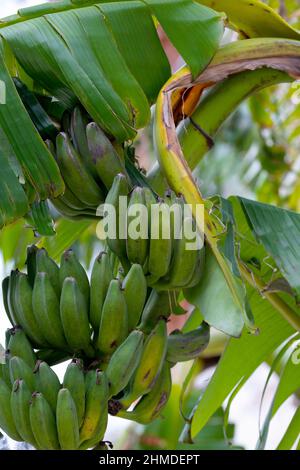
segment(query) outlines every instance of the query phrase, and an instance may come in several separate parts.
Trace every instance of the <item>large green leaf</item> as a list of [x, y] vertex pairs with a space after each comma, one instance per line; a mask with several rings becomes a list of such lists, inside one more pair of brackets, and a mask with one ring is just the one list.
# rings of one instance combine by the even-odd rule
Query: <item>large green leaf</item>
[[250, 223], [250, 225], [257, 239], [262, 243], [266, 250], [276, 262], [281, 272], [299, 297], [300, 294], [300, 261], [299, 242], [300, 220], [300, 214], [270, 205], [260, 203], [242, 198], [241, 202]]
[[11, 78], [5, 63], [5, 59], [3, 41], [0, 41], [0, 80], [5, 83], [6, 93], [6, 103], [0, 106], [0, 125], [16, 156], [22, 167], [25, 176], [36, 189], [41, 198], [45, 199], [49, 196], [55, 197], [63, 191], [64, 187], [58, 167], [54, 159], [47, 149], [32, 122], [16, 90], [14, 83]]
[[200, 284], [190, 289], [185, 290], [184, 294], [187, 300], [192, 304], [198, 307], [203, 317], [207, 323], [229, 335], [239, 337], [243, 328], [244, 322], [240, 311], [234, 301], [228, 286], [225, 280], [221, 270], [214, 256], [209, 249], [207, 249], [205, 273]]
[[221, 359], [215, 372], [204, 393], [196, 411], [193, 417], [192, 426], [192, 436], [196, 435], [203, 427], [212, 415], [223, 403], [232, 390], [239, 382], [243, 378], [249, 377], [264, 360], [287, 338], [293, 333], [293, 328], [285, 321], [281, 317], [269, 303], [253, 290], [251, 289], [249, 293], [251, 297], [250, 303], [252, 308], [255, 313], [256, 322], [261, 333], [257, 336], [250, 335], [245, 331], [240, 339], [231, 339]]
[[[252, 310], [255, 315], [255, 322], [259, 330], [258, 336], [249, 335], [245, 329], [239, 340], [230, 339], [214, 374], [204, 393], [194, 414], [192, 422], [192, 436], [196, 435], [203, 427], [207, 421], [220, 406], [241, 380], [246, 381], [259, 365], [284, 341], [292, 335], [295, 330], [280, 314], [283, 308], [296, 313], [296, 306], [293, 298], [286, 295], [280, 294], [273, 297], [264, 298], [257, 289], [255, 282], [253, 287], [248, 286], [248, 296]], [[263, 246], [257, 243], [249, 227], [237, 198], [232, 198], [235, 220], [235, 229], [238, 236], [239, 252], [241, 259], [254, 269], [255, 264], [259, 265], [258, 273], [267, 280], [272, 276], [273, 270], [271, 264], [272, 260], [265, 264], [266, 252]]]
[[277, 448], [277, 450], [288, 450], [292, 449], [293, 446], [296, 441], [299, 437], [300, 433], [300, 407], [298, 407], [288, 427]]
[[170, 67], [156, 31], [154, 16], [158, 20], [190, 67], [193, 74], [199, 74], [209, 62], [216, 51], [223, 32], [223, 24], [221, 15], [205, 7], [196, 4], [190, 0], [174, 0], [158, 2], [150, 0], [148, 2], [130, 1], [106, 3], [102, 2], [65, 2], [54, 5], [46, 5], [20, 11], [19, 16], [2, 23], [1, 33], [9, 43], [17, 59], [27, 73], [38, 84], [60, 99], [72, 100], [72, 94], [80, 100], [94, 119], [108, 132], [120, 140], [126, 140], [134, 137], [134, 128], [145, 126], [151, 117], [145, 94], [151, 104], [156, 99], [157, 93], [170, 74]]

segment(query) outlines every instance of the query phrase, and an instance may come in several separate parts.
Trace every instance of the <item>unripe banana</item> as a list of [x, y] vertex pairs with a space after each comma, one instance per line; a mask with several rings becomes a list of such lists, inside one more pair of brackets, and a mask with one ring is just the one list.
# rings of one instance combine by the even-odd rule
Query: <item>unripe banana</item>
[[168, 338], [167, 360], [171, 363], [176, 364], [174, 363], [188, 361], [197, 358], [199, 355], [208, 345], [210, 337], [210, 328], [207, 323], [203, 322], [198, 328], [189, 332], [185, 333], [178, 331], [173, 332]]
[[91, 153], [89, 149], [87, 134], [87, 126], [89, 122], [88, 115], [84, 111], [82, 107], [76, 106], [72, 113], [70, 127], [70, 132], [72, 139], [73, 144], [86, 168], [87, 168], [96, 181], [98, 178], [98, 174], [96, 169], [93, 163]]
[[16, 327], [11, 330], [11, 336], [9, 342], [8, 347], [11, 357], [15, 356], [19, 357], [25, 361], [29, 367], [33, 369], [36, 361], [36, 356], [31, 345], [22, 329], [18, 327]]
[[108, 399], [109, 391], [107, 379], [105, 373], [98, 370], [94, 371], [93, 379], [89, 385], [88, 389], [86, 391], [86, 403], [84, 420], [80, 432], [80, 441], [83, 446], [85, 444], [91, 447], [103, 439], [107, 425], [108, 415]]
[[36, 272], [36, 254], [38, 250], [38, 248], [34, 245], [32, 245], [27, 247], [27, 254], [26, 263], [28, 276], [29, 282], [33, 289]]
[[0, 428], [11, 438], [16, 441], [22, 441], [22, 438], [17, 431], [13, 416], [10, 402], [11, 396], [11, 388], [7, 386], [4, 380], [0, 378]]
[[102, 191], [93, 178], [89, 171], [82, 162], [78, 154], [65, 133], [60, 133], [57, 137], [56, 141], [57, 159], [62, 175], [68, 186], [74, 194], [76, 194], [80, 200], [88, 207], [96, 207], [103, 202], [104, 196]]
[[[116, 238], [111, 238], [107, 237], [107, 244], [112, 251], [119, 257], [121, 261], [127, 258], [126, 245], [127, 228], [126, 213], [127, 203], [124, 211], [120, 211], [120, 197], [127, 197], [129, 192], [129, 187], [126, 176], [123, 174], [118, 174], [114, 179], [113, 185], [108, 193], [105, 203], [113, 205], [115, 209], [116, 221]], [[120, 233], [121, 231], [123, 235], [121, 238]], [[120, 215], [123, 214], [123, 217]]]
[[74, 401], [70, 392], [67, 388], [62, 388], [59, 392], [57, 402], [56, 417], [58, 436], [60, 446], [62, 450], [77, 450], [79, 445], [79, 435], [78, 418]]
[[61, 388], [59, 380], [56, 374], [46, 362], [41, 361], [37, 361], [34, 372], [36, 384], [36, 391], [41, 392], [55, 413], [56, 409], [57, 401], [57, 396], [60, 389]]
[[37, 273], [34, 285], [32, 299], [33, 311], [42, 333], [47, 339], [47, 340], [53, 347], [64, 350], [68, 350], [68, 349], [60, 317], [59, 301], [53, 288], [48, 274], [43, 272], [41, 273]]
[[187, 245], [192, 242], [187, 238], [185, 228], [186, 224], [193, 224], [193, 219], [190, 217], [186, 217], [182, 223], [182, 233], [179, 239], [175, 240], [172, 260], [170, 269], [165, 279], [158, 283], [157, 286], [160, 289], [173, 289], [187, 286], [192, 278], [197, 264], [199, 250], [194, 250], [187, 249]]
[[71, 363], [69, 364], [65, 373], [63, 383], [63, 387], [69, 390], [74, 401], [76, 408], [77, 415], [78, 421], [78, 426], [80, 427], [82, 423], [84, 418], [85, 408], [85, 379], [82, 362], [78, 359], [73, 359]]
[[59, 298], [60, 294], [60, 287], [59, 270], [58, 266], [52, 258], [50, 258], [46, 250], [42, 248], [42, 249], [38, 250], [36, 254], [36, 272], [46, 272], [48, 275], [53, 288], [58, 298]]
[[113, 354], [106, 370], [106, 375], [108, 379], [110, 397], [116, 395], [126, 387], [134, 373], [140, 361], [143, 349], [143, 341], [144, 337], [143, 333], [137, 330], [133, 330], [126, 339], [117, 349]]
[[9, 276], [7, 276], [2, 282], [2, 287], [3, 303], [5, 310], [7, 316], [12, 326], [15, 326], [15, 322], [13, 316], [10, 311], [9, 306], [8, 298], [9, 290]]
[[60, 447], [58, 439], [55, 416], [50, 406], [45, 398], [42, 393], [36, 392], [31, 396], [30, 409], [30, 422], [32, 431], [36, 442], [38, 446], [41, 450], [59, 450]]
[[187, 287], [190, 288], [194, 287], [199, 284], [203, 276], [205, 267], [205, 245], [203, 245], [203, 246], [197, 253], [197, 259], [195, 268], [191, 279], [188, 283]]
[[120, 157], [109, 140], [101, 129], [96, 123], [93, 122], [87, 125], [86, 132], [89, 151], [91, 156], [91, 160], [96, 169], [98, 175], [108, 191], [113, 183], [115, 176], [120, 173], [125, 173], [125, 164]]
[[[143, 266], [147, 258], [148, 254], [149, 241], [148, 236], [148, 231], [143, 230], [148, 224], [148, 215], [145, 201], [143, 188], [139, 187], [135, 187], [130, 196], [130, 200], [128, 206], [128, 230], [126, 244], [127, 252], [127, 256], [130, 262], [142, 265]], [[137, 229], [139, 226], [139, 229], [134, 237], [130, 235], [130, 229]]]
[[102, 310], [108, 288], [110, 283], [113, 278], [113, 274], [109, 254], [103, 251], [96, 259], [93, 268], [91, 276], [90, 303], [90, 321], [93, 327], [95, 333], [95, 337], [97, 337], [100, 325], [101, 319]]
[[122, 286], [127, 306], [128, 318], [128, 330], [131, 331], [136, 328], [137, 324], [138, 324], [146, 301], [147, 295], [147, 282], [143, 272], [143, 268], [138, 264], [133, 264], [128, 273], [125, 277], [123, 281]]
[[146, 340], [141, 357], [140, 362], [129, 384], [127, 393], [125, 395], [120, 401], [121, 405], [126, 408], [137, 399], [137, 398], [150, 392], [154, 385], [160, 373], [165, 360], [167, 349], [167, 329], [165, 320], [160, 320], [155, 328]]
[[166, 361], [154, 386], [150, 392], [142, 397], [131, 412], [125, 411], [121, 411], [118, 416], [132, 420], [145, 425], [150, 423], [160, 416], [161, 412], [168, 402], [172, 387], [172, 382], [170, 366]]
[[32, 368], [28, 366], [28, 365], [24, 360], [19, 357], [12, 357], [9, 361], [9, 368], [11, 384], [14, 384], [16, 380], [21, 379], [25, 382], [29, 390], [30, 390], [32, 394], [35, 389], [36, 391], [36, 383], [34, 374]]
[[16, 311], [20, 326], [21, 326], [26, 334], [36, 347], [44, 347], [48, 345], [47, 341], [43, 335], [33, 311], [32, 300], [33, 291], [31, 286], [27, 275], [23, 273], [17, 272], [15, 280], [14, 301], [15, 311]]
[[88, 277], [85, 270], [79, 261], [74, 251], [70, 249], [64, 252], [61, 258], [61, 262], [59, 275], [61, 290], [63, 285], [64, 281], [67, 277], [73, 277], [77, 282], [77, 284], [83, 295], [88, 305], [89, 302], [90, 294], [90, 287]]
[[0, 377], [6, 384], [9, 388], [11, 388], [10, 369], [9, 365], [10, 363], [11, 356], [9, 350], [6, 350], [5, 353], [5, 362], [2, 364], [0, 364]]
[[151, 233], [149, 254], [148, 267], [149, 271], [153, 277], [158, 279], [166, 275], [169, 272], [172, 255], [173, 241], [171, 225], [171, 220], [169, 217], [170, 212], [169, 209], [169, 205], [162, 201], [159, 205], [159, 214], [151, 219]]
[[60, 315], [66, 339], [70, 348], [74, 351], [84, 351], [88, 357], [93, 357], [94, 353], [91, 343], [91, 333], [88, 315], [88, 306], [84, 297], [75, 278], [71, 277], [66, 277], [63, 283], [60, 302]]
[[18, 271], [14, 270], [15, 271], [11, 271], [11, 272], [8, 283], [7, 304], [9, 312], [15, 326], [20, 325], [19, 318], [18, 318], [14, 302], [15, 295], [15, 291], [16, 279]]
[[100, 328], [96, 346], [101, 353], [105, 356], [110, 356], [114, 351], [123, 341], [127, 337], [128, 331], [128, 317], [126, 301], [118, 280], [112, 280], [109, 286], [102, 310]]
[[171, 297], [169, 291], [161, 291], [159, 292], [154, 289], [152, 289], [151, 293], [144, 308], [142, 315], [141, 320], [139, 327], [140, 330], [149, 335], [161, 318], [167, 319], [171, 313], [172, 307]]
[[24, 441], [29, 443], [35, 447], [37, 446], [31, 427], [30, 420], [30, 404], [32, 393], [23, 379], [19, 379], [14, 382], [13, 387], [11, 394], [10, 407], [11, 405], [12, 414], [18, 433], [22, 439]]

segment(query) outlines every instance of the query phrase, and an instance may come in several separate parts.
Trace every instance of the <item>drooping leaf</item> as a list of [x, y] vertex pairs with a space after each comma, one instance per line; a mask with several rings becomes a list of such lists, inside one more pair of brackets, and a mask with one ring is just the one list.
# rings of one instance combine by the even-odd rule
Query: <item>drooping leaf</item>
[[294, 444], [297, 440], [299, 438], [300, 432], [300, 407], [298, 407], [289, 425], [276, 450], [291, 450]]
[[227, 346], [214, 374], [204, 393], [193, 418], [192, 425], [192, 436], [196, 435], [203, 427], [209, 418], [224, 401], [231, 391], [238, 383], [243, 378], [249, 377], [256, 369], [268, 356], [272, 352], [286, 339], [293, 333], [293, 328], [284, 320], [281, 317], [269, 303], [252, 290], [250, 303], [256, 315], [256, 322], [261, 333], [257, 336], [250, 335], [245, 331], [240, 339], [231, 339]]
[[55, 237], [43, 237], [39, 243], [39, 247], [44, 247], [47, 249], [48, 253], [54, 260], [59, 261], [62, 253], [66, 250], [70, 248], [88, 228], [91, 224], [91, 222], [87, 220], [79, 221], [73, 221], [66, 219], [60, 219], [57, 223], [55, 227], [56, 235]]
[[244, 323], [243, 318], [239, 309], [236, 305], [233, 299], [220, 268], [214, 256], [208, 248], [206, 251], [206, 262], [205, 272], [200, 284], [190, 289], [184, 291], [186, 299], [191, 303], [199, 308], [201, 314], [207, 323], [216, 328], [231, 336], [239, 337], [243, 328]]
[[262, 243], [266, 250], [275, 260], [281, 272], [285, 277], [298, 296], [300, 295], [300, 259], [299, 244], [300, 214], [277, 207], [241, 198], [240, 201], [250, 222], [253, 232], [258, 240]]

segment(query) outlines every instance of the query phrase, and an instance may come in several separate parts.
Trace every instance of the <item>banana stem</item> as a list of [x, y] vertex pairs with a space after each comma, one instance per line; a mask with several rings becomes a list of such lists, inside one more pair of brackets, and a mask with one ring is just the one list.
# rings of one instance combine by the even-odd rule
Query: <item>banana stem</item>
[[[278, 294], [269, 292], [264, 292], [264, 296], [269, 302], [281, 315], [295, 330], [300, 331], [300, 316], [288, 305], [280, 298]], [[239, 266], [242, 277], [255, 289], [263, 290], [265, 286], [262, 280], [257, 276], [254, 273], [250, 272], [242, 262], [240, 262]]]

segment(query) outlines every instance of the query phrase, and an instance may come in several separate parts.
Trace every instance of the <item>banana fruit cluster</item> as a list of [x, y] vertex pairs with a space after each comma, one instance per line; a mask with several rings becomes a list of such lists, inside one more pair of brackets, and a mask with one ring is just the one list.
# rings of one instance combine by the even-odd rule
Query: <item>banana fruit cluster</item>
[[[107, 243], [110, 249], [123, 261], [141, 265], [146, 276], [148, 285], [158, 290], [173, 290], [192, 287], [198, 284], [203, 276], [205, 260], [205, 250], [204, 243], [192, 249], [188, 247], [191, 242], [185, 229], [188, 225], [194, 228], [194, 232], [199, 241], [201, 237], [200, 233], [196, 230], [194, 220], [190, 214], [186, 214], [184, 208], [184, 199], [175, 195], [172, 191], [168, 192], [164, 199], [156, 197], [150, 188], [136, 186], [130, 193], [126, 176], [118, 173], [106, 199], [106, 204], [114, 205], [116, 213], [116, 232], [114, 237], [110, 237], [108, 232]], [[145, 207], [146, 211], [141, 212], [139, 218], [140, 232], [132, 236], [130, 228], [131, 222], [136, 221], [138, 207]], [[127, 210], [125, 214], [121, 207], [120, 197], [127, 197]], [[155, 215], [151, 217], [152, 207], [156, 207]]]
[[109, 139], [98, 125], [91, 121], [89, 117], [81, 107], [77, 106], [70, 115], [66, 113], [63, 119], [63, 132], [58, 133], [55, 143], [49, 140], [45, 142], [48, 148], [56, 159], [65, 183], [65, 190], [64, 194], [51, 201], [58, 211], [65, 216], [72, 219], [85, 218], [95, 218], [97, 207], [104, 202], [106, 195], [112, 184], [115, 176], [120, 172], [125, 173], [125, 162], [121, 151], [117, 151]]
[[11, 332], [6, 355], [6, 363], [1, 365], [0, 372], [0, 428], [16, 441], [25, 441], [40, 450], [84, 450], [94, 447], [102, 441], [107, 427], [109, 387], [106, 373], [98, 369], [84, 370], [83, 363], [80, 359], [73, 359], [68, 366], [61, 384], [56, 374], [46, 362], [38, 360], [24, 332], [18, 328], [14, 328]]
[[[3, 282], [3, 297], [5, 309], [13, 327], [6, 334], [5, 364], [0, 364], [0, 428], [14, 440], [27, 442], [38, 449], [84, 450], [102, 447], [109, 413], [146, 425], [160, 416], [168, 400], [172, 385], [171, 369], [175, 363], [195, 359], [209, 343], [209, 326], [205, 323], [195, 330], [188, 332], [175, 331], [168, 335], [167, 321], [172, 309], [168, 291], [149, 289], [142, 265], [138, 263], [132, 264], [126, 274], [120, 273], [118, 260], [109, 250], [101, 253], [94, 262], [90, 280], [73, 252], [69, 250], [63, 254], [60, 267], [49, 257], [46, 250], [34, 247], [28, 247], [27, 260], [27, 274], [15, 270]], [[70, 359], [61, 383], [51, 366]]]

